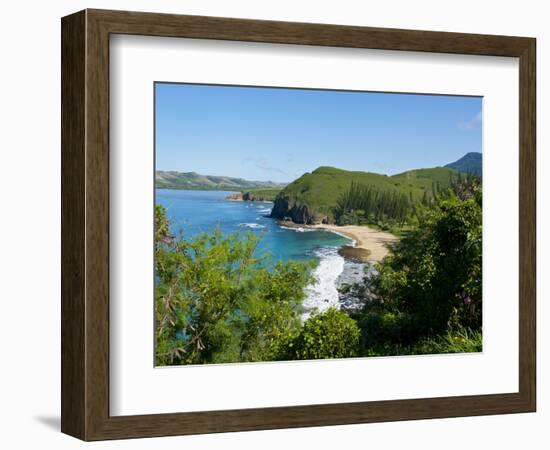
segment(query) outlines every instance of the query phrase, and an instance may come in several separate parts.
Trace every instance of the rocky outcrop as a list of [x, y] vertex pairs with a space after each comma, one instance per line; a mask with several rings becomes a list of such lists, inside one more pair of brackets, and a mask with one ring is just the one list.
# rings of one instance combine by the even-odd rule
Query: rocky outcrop
[[233, 201], [243, 201], [243, 194], [241, 193], [233, 193], [235, 194], [231, 194], [225, 197], [226, 200]]
[[319, 214], [309, 208], [308, 205], [300, 205], [294, 201], [290, 201], [288, 197], [279, 196], [275, 199], [273, 208], [270, 217], [286, 221], [291, 221], [298, 224], [313, 224], [330, 223], [327, 215]]
[[361, 263], [369, 261], [369, 257], [372, 252], [367, 249], [359, 247], [345, 246], [341, 246], [338, 250], [339, 255], [343, 256], [343, 257], [355, 262]]
[[267, 195], [248, 192], [241, 193], [237, 193], [231, 194], [225, 197], [226, 200], [233, 201], [244, 201], [269, 202], [273, 201], [272, 195], [267, 194]]
[[266, 200], [263, 196], [250, 193], [251, 192], [246, 192], [242, 194], [242, 197], [243, 201], [266, 201]]

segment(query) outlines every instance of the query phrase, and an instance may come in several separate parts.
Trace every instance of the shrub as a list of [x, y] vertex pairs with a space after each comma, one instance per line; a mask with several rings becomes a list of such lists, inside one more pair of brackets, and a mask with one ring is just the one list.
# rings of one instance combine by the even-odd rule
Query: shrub
[[396, 346], [406, 345], [418, 338], [412, 318], [410, 314], [397, 311], [390, 311], [377, 308], [366, 313], [361, 316], [358, 322], [361, 332], [361, 347], [369, 354], [378, 354], [383, 355], [396, 354], [396, 351], [392, 350]]
[[356, 322], [345, 313], [334, 308], [330, 308], [325, 312], [313, 315], [305, 322], [299, 335], [289, 344], [291, 359], [312, 359], [335, 358], [343, 358], [357, 356], [360, 332]]

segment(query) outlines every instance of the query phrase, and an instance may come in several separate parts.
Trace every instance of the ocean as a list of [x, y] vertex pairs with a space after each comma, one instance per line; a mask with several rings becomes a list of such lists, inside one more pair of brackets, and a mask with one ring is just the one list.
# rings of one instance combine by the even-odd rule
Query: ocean
[[350, 239], [329, 231], [300, 228], [289, 228], [278, 224], [276, 220], [269, 217], [272, 205], [268, 202], [245, 202], [224, 200], [234, 192], [218, 191], [196, 191], [156, 189], [156, 203], [165, 206], [171, 225], [172, 234], [185, 238], [190, 238], [202, 232], [208, 232], [218, 228], [224, 233], [229, 234], [238, 231], [251, 231], [263, 237], [257, 250], [258, 255], [269, 253], [274, 261], [281, 260], [303, 260], [315, 258], [320, 261], [314, 273], [316, 282], [306, 288], [306, 298], [303, 304], [306, 318], [313, 310], [322, 311], [332, 306], [339, 307], [340, 303], [337, 285], [347, 263], [337, 250], [340, 246], [353, 244]]

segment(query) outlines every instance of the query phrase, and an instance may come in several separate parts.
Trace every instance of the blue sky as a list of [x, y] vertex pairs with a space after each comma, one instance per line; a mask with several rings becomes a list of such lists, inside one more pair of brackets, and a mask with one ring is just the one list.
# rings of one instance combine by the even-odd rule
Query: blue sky
[[207, 175], [223, 175], [255, 180], [290, 181], [320, 166], [327, 165], [344, 169], [376, 172], [390, 175], [412, 169], [440, 166], [455, 161], [468, 152], [481, 152], [481, 118], [482, 98], [470, 97], [266, 88], [156, 83], [156, 170], [192, 171]]

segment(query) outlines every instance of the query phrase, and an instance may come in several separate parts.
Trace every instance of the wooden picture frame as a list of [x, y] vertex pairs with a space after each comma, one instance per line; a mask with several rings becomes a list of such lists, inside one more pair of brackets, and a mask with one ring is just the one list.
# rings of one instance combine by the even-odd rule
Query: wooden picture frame
[[[64, 433], [86, 440], [129, 438], [361, 423], [526, 412], [536, 411], [536, 208], [535, 39], [528, 38], [344, 26], [99, 10], [86, 10], [62, 18], [62, 409], [61, 426]], [[118, 33], [139, 35], [375, 49], [477, 55], [519, 57], [520, 84], [519, 195], [519, 391], [515, 393], [265, 408], [130, 416], [109, 416], [109, 35]]]

